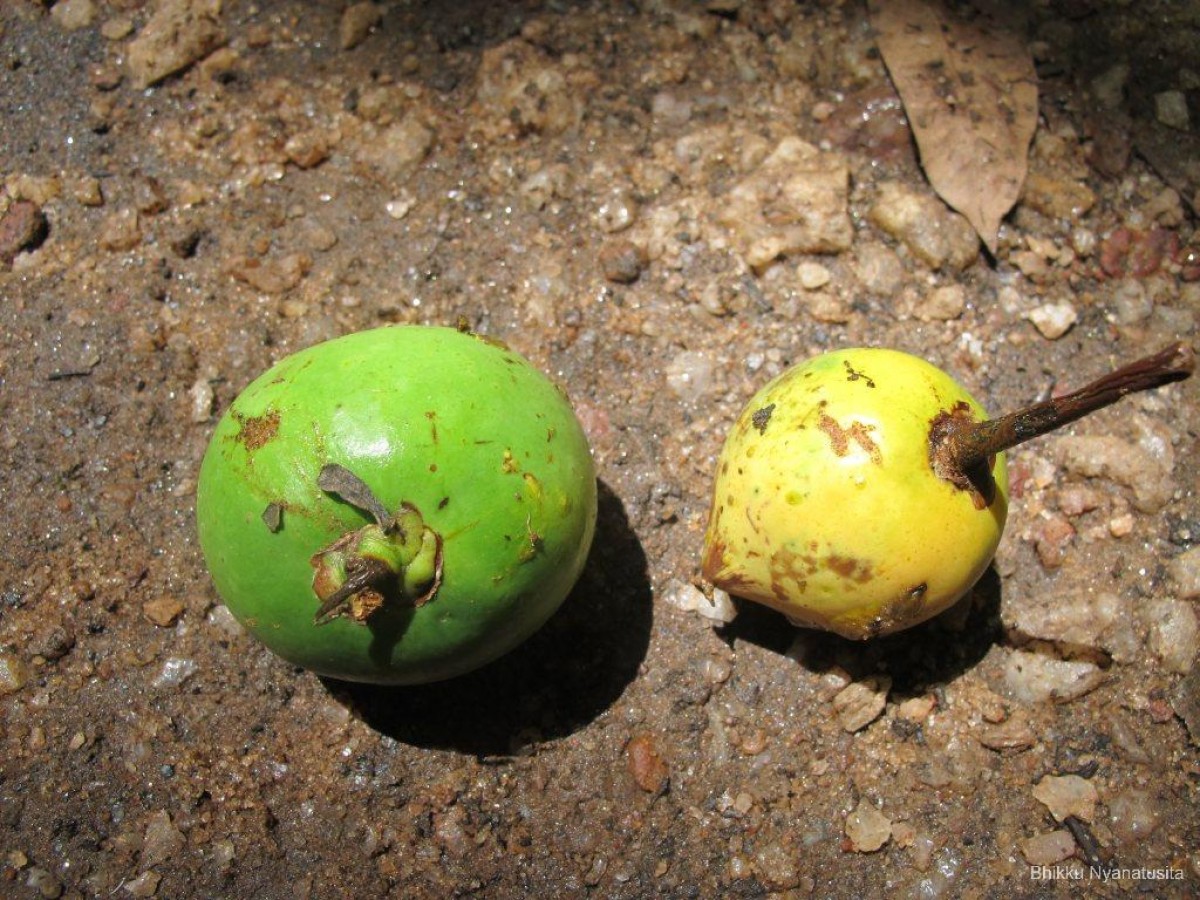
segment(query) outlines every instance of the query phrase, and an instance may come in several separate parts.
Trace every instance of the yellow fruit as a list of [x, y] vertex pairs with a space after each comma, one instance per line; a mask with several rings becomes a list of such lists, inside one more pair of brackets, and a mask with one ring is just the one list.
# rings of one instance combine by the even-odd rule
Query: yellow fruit
[[705, 541], [704, 574], [711, 582], [735, 595], [774, 607], [799, 624], [823, 628], [851, 638], [866, 638], [911, 626], [949, 607], [975, 583], [995, 553], [1006, 518], [1008, 487], [1002, 454], [991, 467], [995, 488], [989, 502], [969, 484], [960, 487], [936, 475], [930, 460], [930, 432], [949, 416], [986, 417], [980, 405], [948, 375], [921, 359], [890, 349], [851, 349], [825, 354], [781, 374], [753, 398], [732, 429], [720, 458], [713, 507]]
[[704, 576], [728, 593], [774, 607], [795, 623], [830, 630], [849, 638], [863, 639], [908, 628], [948, 608], [970, 589], [991, 561], [1005, 524], [1009, 494], [1003, 451], [1134, 393], [1190, 377], [1196, 362], [1191, 346], [1177, 343], [1100, 378], [1078, 390], [989, 421], [980, 405], [947, 374], [917, 357], [887, 349], [852, 349], [823, 354], [778, 376], [750, 401], [727, 439], [720, 458], [703, 559]]

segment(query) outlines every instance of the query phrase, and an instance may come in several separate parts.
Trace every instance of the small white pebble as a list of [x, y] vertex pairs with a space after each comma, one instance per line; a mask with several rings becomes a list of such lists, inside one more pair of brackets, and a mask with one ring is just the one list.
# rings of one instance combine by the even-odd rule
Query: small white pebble
[[165, 660], [159, 674], [152, 680], [152, 686], [158, 688], [179, 686], [198, 670], [198, 664], [192, 659], [177, 657], [172, 657]]
[[845, 833], [850, 840], [852, 849], [856, 852], [863, 853], [873, 852], [884, 846], [891, 836], [892, 828], [891, 820], [866, 799], [862, 798], [856, 808], [847, 817], [845, 825]]
[[825, 266], [819, 263], [807, 261], [801, 263], [797, 268], [797, 277], [801, 286], [806, 290], [817, 290], [830, 282], [831, 274]]
[[673, 579], [667, 586], [663, 594], [663, 601], [685, 612], [695, 612], [707, 619], [724, 624], [731, 622], [736, 616], [736, 608], [733, 604], [729, 594], [719, 589], [715, 589], [711, 600], [694, 585]]
[[1071, 304], [1065, 301], [1057, 303], [1050, 303], [1037, 307], [1026, 314], [1026, 317], [1046, 339], [1053, 340], [1059, 338], [1066, 334], [1076, 322], [1079, 316]]
[[1008, 692], [1018, 701], [1029, 704], [1039, 703], [1051, 700], [1063, 702], [1076, 699], [1096, 688], [1104, 679], [1104, 673], [1093, 663], [1076, 660], [1061, 660], [1028, 651], [1016, 650], [1011, 652], [1005, 665], [1004, 680]]
[[667, 367], [666, 378], [668, 386], [675, 395], [686, 402], [694, 402], [705, 396], [712, 386], [714, 371], [714, 364], [709, 354], [692, 351], [684, 351], [677, 354]]
[[405, 218], [416, 205], [416, 199], [410, 195], [405, 194], [399, 198], [388, 201], [385, 205], [385, 209], [389, 217], [395, 220], [400, 220]]
[[1132, 514], [1127, 512], [1127, 513], [1113, 517], [1109, 522], [1109, 530], [1112, 536], [1119, 538], [1128, 536], [1132, 532], [1134, 524], [1134, 518]]
[[212, 414], [214, 403], [214, 392], [211, 382], [206, 378], [198, 378], [189, 390], [189, 396], [191, 400], [190, 420], [198, 424], [207, 422]]
[[1021, 841], [1020, 846], [1027, 862], [1031, 865], [1050, 865], [1061, 862], [1074, 854], [1076, 845], [1073, 837], [1067, 829], [1061, 829], [1052, 832], [1036, 835]]
[[1095, 787], [1091, 782], [1077, 775], [1071, 774], [1062, 776], [1044, 776], [1033, 789], [1033, 797], [1045, 805], [1055, 819], [1060, 822], [1071, 816], [1090, 822], [1094, 817], [1098, 795]]

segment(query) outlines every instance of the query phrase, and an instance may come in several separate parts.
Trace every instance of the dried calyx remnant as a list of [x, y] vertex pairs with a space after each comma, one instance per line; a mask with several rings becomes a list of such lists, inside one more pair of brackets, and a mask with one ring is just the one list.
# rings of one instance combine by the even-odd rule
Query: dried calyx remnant
[[930, 434], [930, 462], [936, 474], [959, 487], [974, 492], [978, 505], [988, 505], [995, 491], [991, 475], [991, 462], [998, 453], [1070, 423], [1090, 413], [1112, 404], [1128, 394], [1152, 389], [1188, 378], [1195, 370], [1195, 351], [1188, 343], [1176, 342], [1154, 354], [1121, 367], [1073, 392], [1044, 401], [995, 419], [976, 421], [960, 411], [943, 412], [933, 424]]
[[310, 563], [314, 569], [313, 589], [320, 603], [313, 622], [320, 626], [340, 616], [364, 623], [393, 596], [419, 607], [434, 598], [442, 579], [442, 541], [440, 535], [427, 526], [419, 510], [410, 503], [402, 503], [395, 514], [390, 514], [360, 478], [339, 464], [326, 464], [318, 475], [318, 487], [372, 516], [373, 522], [344, 535], [311, 557]]

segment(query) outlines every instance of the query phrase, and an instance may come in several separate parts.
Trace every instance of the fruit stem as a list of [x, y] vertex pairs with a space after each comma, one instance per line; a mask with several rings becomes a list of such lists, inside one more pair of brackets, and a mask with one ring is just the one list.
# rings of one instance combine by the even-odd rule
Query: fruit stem
[[321, 603], [314, 617], [314, 625], [325, 625], [342, 615], [359, 622], [366, 621], [384, 602], [389, 595], [397, 594], [418, 607], [429, 601], [437, 591], [442, 579], [442, 541], [440, 536], [427, 526], [416, 507], [405, 501], [393, 516], [359, 476], [344, 467], [333, 463], [324, 465], [317, 476], [318, 487], [371, 516], [375, 522], [345, 534], [309, 559], [314, 570], [313, 591]]
[[992, 456], [1038, 436], [1048, 433], [1115, 402], [1128, 394], [1152, 389], [1188, 378], [1195, 369], [1195, 351], [1188, 343], [1176, 342], [1154, 354], [1125, 365], [1073, 392], [1038, 403], [998, 418], [977, 422], [959, 419], [945, 433], [942, 447], [937, 451], [942, 463], [962, 474], [986, 466]]

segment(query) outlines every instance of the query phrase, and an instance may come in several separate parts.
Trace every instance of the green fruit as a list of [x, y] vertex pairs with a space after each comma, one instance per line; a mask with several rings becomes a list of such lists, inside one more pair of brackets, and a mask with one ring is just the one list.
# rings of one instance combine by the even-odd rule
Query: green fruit
[[995, 420], [986, 420], [982, 407], [946, 373], [911, 355], [887, 349], [851, 349], [824, 354], [787, 371], [765, 386], [741, 413], [720, 455], [703, 560], [704, 576], [729, 593], [774, 607], [798, 624], [826, 629], [850, 638], [868, 638], [910, 627], [948, 608], [970, 589], [992, 559], [1006, 521], [1008, 489], [1003, 450], [1109, 404], [1133, 390], [1144, 390], [1189, 376], [1195, 364], [1191, 348], [1176, 344], [1073, 392]]
[[594, 532], [597, 501], [595, 475], [587, 441], [564, 393], [518, 354], [494, 342], [447, 328], [407, 326], [370, 330], [320, 344], [283, 359], [246, 388], [221, 418], [202, 463], [196, 491], [199, 540], [215, 586], [233, 614], [251, 633], [284, 659], [320, 674], [348, 680], [398, 684], [438, 680], [473, 670], [512, 649], [542, 625], [564, 600], [582, 570]]

